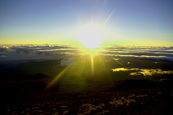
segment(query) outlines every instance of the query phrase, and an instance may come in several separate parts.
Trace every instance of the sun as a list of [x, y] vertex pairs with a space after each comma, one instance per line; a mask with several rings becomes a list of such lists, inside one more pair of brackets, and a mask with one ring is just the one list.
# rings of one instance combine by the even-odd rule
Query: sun
[[83, 47], [90, 48], [99, 48], [99, 46], [101, 43], [101, 31], [99, 26], [97, 25], [90, 24], [83, 26], [80, 30], [79, 36], [80, 42], [85, 46]]

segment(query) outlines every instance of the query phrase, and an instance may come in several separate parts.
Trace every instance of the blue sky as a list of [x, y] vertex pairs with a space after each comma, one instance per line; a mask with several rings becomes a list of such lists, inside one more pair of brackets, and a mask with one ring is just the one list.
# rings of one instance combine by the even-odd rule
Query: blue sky
[[[0, 43], [3, 44], [39, 44], [37, 43], [46, 44], [79, 44], [80, 42], [78, 39], [78, 32], [81, 26], [90, 23], [97, 23], [101, 25], [106, 21], [106, 23], [102, 26], [105, 28], [106, 32], [102, 38], [102, 44], [132, 45], [138, 45], [161, 46], [171, 46], [173, 42], [173, 1], [171, 0], [49, 0], [27, 0], [29, 1], [21, 0], [0, 0]], [[111, 12], [112, 14], [110, 17]]]

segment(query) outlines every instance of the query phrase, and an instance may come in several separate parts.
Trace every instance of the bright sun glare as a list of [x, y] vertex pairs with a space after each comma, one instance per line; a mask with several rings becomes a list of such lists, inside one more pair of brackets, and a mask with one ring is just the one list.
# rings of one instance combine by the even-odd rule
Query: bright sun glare
[[83, 26], [80, 31], [79, 38], [80, 38], [80, 42], [87, 48], [99, 48], [99, 44], [101, 44], [101, 30], [99, 26], [91, 24], [89, 24], [84, 26]]

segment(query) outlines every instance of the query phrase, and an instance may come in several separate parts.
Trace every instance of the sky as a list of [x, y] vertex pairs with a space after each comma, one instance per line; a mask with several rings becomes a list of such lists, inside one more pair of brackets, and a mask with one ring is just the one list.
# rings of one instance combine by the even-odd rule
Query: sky
[[[53, 44], [76, 45], [80, 45], [81, 42], [79, 37], [82, 29], [88, 25], [92, 25], [90, 28], [96, 27], [99, 32], [102, 45], [107, 45], [112, 44], [124, 46], [172, 46], [173, 40], [173, 0], [48, 0], [0, 0], [0, 44]], [[86, 37], [86, 34], [82, 35]]]

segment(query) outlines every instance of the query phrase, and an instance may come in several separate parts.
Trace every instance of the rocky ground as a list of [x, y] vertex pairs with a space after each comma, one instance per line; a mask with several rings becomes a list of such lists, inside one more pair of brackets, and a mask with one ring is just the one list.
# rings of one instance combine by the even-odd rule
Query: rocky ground
[[95, 93], [79, 94], [61, 94], [57, 93], [45, 92], [37, 94], [32, 94], [32, 97], [25, 99], [27, 100], [19, 101], [18, 100], [11, 102], [4, 102], [2, 108], [2, 114], [5, 115], [9, 115], [13, 114], [18, 115], [24, 114], [22, 115], [51, 115], [49, 114], [56, 115], [85, 115], [89, 114], [98, 115], [107, 114], [105, 115], [124, 114], [154, 114], [156, 115], [161, 114], [172, 115], [173, 113], [172, 111], [173, 107], [173, 91], [172, 89], [166, 90], [162, 90], [155, 88], [151, 88], [153, 89], [140, 89], [123, 91], [111, 92], [99, 92]]

